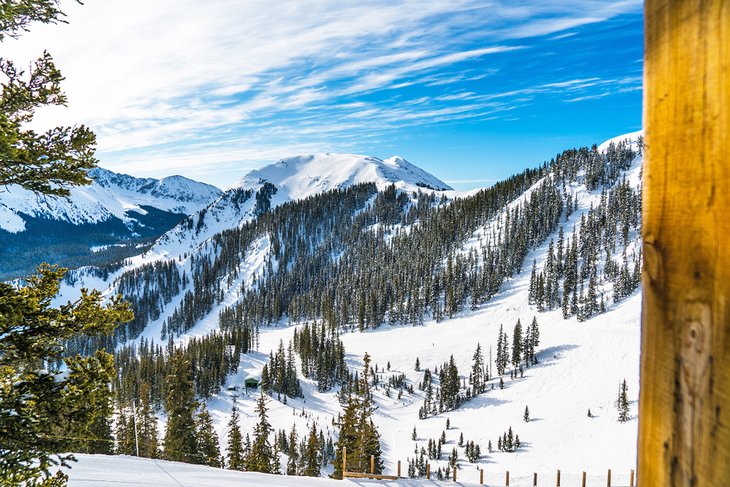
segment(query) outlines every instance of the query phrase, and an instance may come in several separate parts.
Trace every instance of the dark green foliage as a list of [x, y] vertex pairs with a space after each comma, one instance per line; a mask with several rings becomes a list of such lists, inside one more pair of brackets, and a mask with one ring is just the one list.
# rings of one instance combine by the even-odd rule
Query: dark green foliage
[[481, 457], [481, 451], [480, 446], [473, 441], [467, 441], [465, 449], [465, 453], [467, 460], [471, 463], [475, 463], [479, 461]]
[[293, 341], [294, 349], [300, 356], [302, 364], [302, 373], [304, 377], [316, 380], [319, 392], [324, 392], [337, 385], [341, 385], [346, 381], [348, 373], [345, 361], [345, 350], [335, 327], [327, 327], [323, 321], [321, 326], [305, 324], [301, 329], [295, 330]]
[[167, 393], [165, 403], [165, 410], [168, 418], [163, 442], [164, 446], [164, 458], [168, 460], [195, 463], [200, 461], [197, 452], [197, 442], [194, 416], [197, 408], [191, 374], [190, 364], [182, 350], [176, 349], [170, 357], [171, 366], [170, 371], [166, 378], [167, 386]]
[[155, 458], [159, 458], [159, 437], [156, 414], [151, 402], [149, 387], [148, 383], [141, 383], [139, 392], [141, 404], [139, 408], [136, 409], [139, 420], [138, 436], [139, 446], [139, 453], [141, 457]]
[[244, 448], [237, 409], [234, 403], [228, 426], [228, 447], [227, 468], [234, 470], [244, 470], [245, 466], [245, 456]]
[[264, 368], [262, 375], [261, 387], [264, 392], [273, 392], [294, 398], [303, 396], [302, 388], [296, 373], [296, 366], [293, 353], [293, 348], [290, 342], [288, 352], [285, 352], [283, 341], [280, 341], [279, 347], [276, 354], [271, 353], [269, 362]]
[[221, 457], [218, 438], [213, 426], [212, 419], [204, 404], [203, 404], [196, 418], [198, 455], [202, 464], [214, 467], [221, 467]]
[[486, 384], [489, 379], [488, 372], [484, 360], [480, 344], [478, 343], [477, 347], [473, 356], [472, 369], [470, 379], [470, 383], [472, 386], [474, 394], [480, 394], [486, 392]]
[[520, 447], [519, 436], [514, 436], [511, 426], [507, 430], [502, 436], [498, 438], [498, 450], [506, 452], [513, 452]]
[[273, 454], [271, 445], [269, 439], [272, 429], [267, 417], [266, 396], [262, 391], [257, 401], [256, 411], [259, 417], [259, 421], [254, 429], [254, 437], [250, 452], [246, 459], [246, 470], [255, 472], [272, 473], [272, 466]]
[[63, 341], [82, 333], [91, 334], [110, 333], [118, 323], [131, 319], [131, 311], [116, 297], [108, 305], [102, 306], [102, 297], [97, 291], [83, 292], [78, 300], [54, 309], [50, 303], [57, 296], [64, 270], [43, 265], [38, 270], [39, 274], [28, 279], [22, 288], [0, 282], [0, 436], [3, 440], [0, 446], [0, 483], [15, 485], [25, 482], [31, 483], [49, 478], [52, 467], [72, 458], [58, 454], [75, 450], [98, 451], [107, 449], [110, 432], [110, 383], [114, 373], [112, 357], [101, 350], [89, 357], [63, 357]]
[[344, 412], [339, 422], [340, 431], [335, 453], [333, 478], [342, 478], [342, 449], [347, 448], [347, 470], [354, 472], [370, 472], [370, 455], [374, 456], [375, 468], [375, 473], [381, 473], [383, 468], [381, 457], [380, 436], [372, 420], [372, 416], [374, 408], [370, 388], [370, 378], [371, 372], [369, 355], [365, 353], [363, 370], [359, 383], [359, 392], [349, 394], [344, 408]]
[[629, 411], [629, 404], [627, 392], [627, 383], [624, 378], [621, 385], [617, 407], [618, 407], [619, 414], [618, 418], [619, 422], [627, 422], [630, 418]]
[[514, 367], [518, 367], [521, 361], [522, 353], [522, 328], [520, 320], [518, 319], [515, 325], [513, 333], [512, 352], [512, 364]]
[[304, 469], [301, 473], [301, 475], [306, 476], [318, 477], [320, 475], [321, 457], [321, 451], [322, 449], [316, 427], [316, 423], [313, 423], [306, 441], [306, 446], [303, 457]]
[[500, 376], [504, 374], [507, 366], [509, 362], [509, 358], [507, 350], [509, 341], [507, 335], [503, 331], [503, 326], [501, 323], [500, 326], [497, 342], [496, 358], [495, 363], [497, 370], [497, 372]]
[[296, 430], [296, 425], [293, 425], [292, 429], [289, 435], [288, 442], [289, 449], [288, 453], [289, 457], [288, 461], [287, 466], [286, 474], [293, 476], [298, 475], [298, 467], [299, 455], [297, 446], [298, 444], [298, 438]]

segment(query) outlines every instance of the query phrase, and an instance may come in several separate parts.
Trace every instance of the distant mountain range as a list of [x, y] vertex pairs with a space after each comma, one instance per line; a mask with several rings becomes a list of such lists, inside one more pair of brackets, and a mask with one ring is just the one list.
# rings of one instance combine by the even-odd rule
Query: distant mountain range
[[0, 256], [0, 278], [10, 278], [28, 273], [40, 262], [58, 263], [65, 266], [101, 265], [142, 253], [153, 246], [153, 251], [166, 255], [180, 254], [191, 250], [218, 232], [241, 225], [264, 211], [289, 201], [303, 199], [332, 189], [342, 189], [365, 182], [375, 183], [380, 191], [391, 184], [402, 190], [452, 190], [447, 184], [400, 157], [392, 157], [384, 160], [364, 155], [323, 153], [291, 157], [248, 173], [229, 190], [223, 191], [213, 186], [180, 176], [172, 176], [159, 179], [134, 177], [100, 168], [89, 171], [93, 182], [87, 186], [73, 188], [69, 198], [43, 198], [17, 186], [10, 186], [0, 192], [0, 243], [6, 251]]
[[360, 183], [374, 183], [380, 191], [391, 185], [405, 191], [434, 190], [443, 191], [453, 189], [438, 178], [397, 156], [383, 160], [378, 158], [363, 155], [332, 153], [290, 157], [248, 173], [230, 189], [208, 206], [199, 210], [160, 238], [151, 251], [164, 255], [178, 255], [191, 250], [217, 233], [230, 228], [234, 228], [254, 218], [263, 211], [290, 201], [300, 200], [335, 189], [344, 189]]
[[30, 271], [40, 262], [58, 263], [67, 266], [101, 263], [139, 253], [158, 237], [187, 216], [218, 198], [222, 192], [216, 187], [179, 176], [173, 176], [160, 179], [133, 177], [96, 167], [89, 174], [93, 181], [90, 185], [72, 188], [70, 198], [45, 198], [13, 185], [0, 190], [0, 244], [4, 250], [0, 257], [0, 278], [13, 277]]
[[[121, 294], [134, 311], [134, 320], [118, 327], [112, 336], [83, 338], [67, 344], [67, 353], [91, 353], [98, 348], [116, 351], [117, 397], [140, 404], [143, 389], [152, 404], [165, 405], [165, 382], [175, 368], [169, 349], [175, 348], [190, 365], [196, 398], [207, 407], [224, 450], [234, 404], [243, 430], [251, 433], [257, 420], [255, 394], [242, 387], [246, 378], [269, 378], [269, 419], [274, 431], [307, 431], [317, 427], [325, 441], [337, 442], [338, 428], [329, 426], [343, 417], [341, 399], [349, 393], [368, 353], [374, 370], [372, 404], [388, 470], [404, 460], [410, 475], [424, 475], [427, 461], [436, 477], [457, 462], [461, 482], [476, 483], [482, 467], [488, 484], [497, 484], [508, 469], [516, 484], [558, 467], [572, 483], [580, 471], [599, 472], [614, 468], [614, 480], [628, 485], [627, 473], [635, 467], [640, 315], [642, 141], [639, 134], [627, 134], [597, 146], [570, 149], [482, 190], [459, 192], [400, 158], [380, 159], [357, 155], [323, 154], [289, 158], [250, 173], [210, 203], [198, 209], [123, 264], [85, 267], [69, 272], [56, 303], [76, 299], [82, 287], [98, 289], [107, 296]], [[630, 418], [619, 423], [616, 388], [626, 379]], [[611, 446], [596, 457], [592, 448], [597, 444]], [[513, 433], [521, 439], [519, 447], [506, 442]], [[168, 415], [158, 409], [161, 432]]]

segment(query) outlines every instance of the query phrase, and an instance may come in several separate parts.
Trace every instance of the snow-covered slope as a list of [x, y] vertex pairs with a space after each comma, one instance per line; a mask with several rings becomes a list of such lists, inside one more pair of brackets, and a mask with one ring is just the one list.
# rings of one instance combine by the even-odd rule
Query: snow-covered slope
[[[383, 326], [372, 332], [352, 332], [341, 335], [347, 352], [347, 367], [361, 371], [363, 354], [369, 353], [381, 376], [381, 384], [402, 372], [415, 388], [415, 394], [387, 394], [383, 386], [374, 391], [375, 421], [381, 434], [386, 473], [393, 473], [399, 460], [405, 468], [407, 459], [445, 432], [444, 456], [438, 461], [431, 460], [432, 472], [447, 465], [446, 456], [456, 447], [459, 453], [459, 481], [466, 485], [479, 483], [479, 468], [484, 468], [486, 485], [504, 485], [505, 471], [510, 471], [510, 486], [532, 486], [533, 473], [538, 473], [539, 485], [554, 485], [556, 472], [560, 468], [562, 485], [579, 485], [581, 473], [587, 471], [587, 487], [605, 486], [607, 470], [612, 469], [613, 485], [628, 485], [630, 471], [636, 468], [637, 405], [639, 392], [640, 290], [619, 303], [608, 305], [608, 311], [580, 323], [575, 317], [564, 320], [560, 309], [541, 313], [528, 300], [531, 266], [525, 265], [522, 272], [506, 282], [497, 296], [474, 311], [466, 311], [439, 323], [431, 320], [419, 327]], [[419, 420], [419, 412], [425, 393], [417, 389], [425, 368], [434, 370], [453, 356], [462, 378], [467, 379], [478, 342], [487, 360], [494, 359], [500, 326], [510, 335], [518, 318], [525, 327], [536, 316], [540, 327], [539, 365], [524, 369], [524, 375], [511, 380], [506, 374], [502, 390], [496, 371], [486, 393], [473, 398], [455, 410]], [[325, 435], [342, 409], [334, 392], [319, 393], [313, 381], [302, 379], [305, 399], [288, 399], [287, 404], [270, 400], [270, 419], [275, 429], [290, 430], [293, 424], [302, 432], [313, 422], [327, 426]], [[270, 353], [282, 339], [286, 345], [297, 325], [261, 328], [259, 351], [245, 355], [238, 373], [230, 377], [228, 385], [240, 384], [247, 375], [258, 376]], [[601, 190], [589, 191], [581, 184], [572, 184], [565, 189], [577, 199], [577, 208], [562, 225], [566, 238], [601, 197]], [[225, 390], [207, 403], [215, 420], [219, 437], [223, 438], [234, 398]], [[235, 398], [244, 431], [251, 431], [256, 423], [255, 394]], [[620, 424], [615, 404], [621, 380], [627, 379], [631, 420]], [[497, 438], [511, 426], [524, 445], [515, 453], [497, 452]], [[458, 445], [459, 435], [480, 445], [483, 456], [476, 465], [465, 461], [463, 448]], [[537, 261], [539, 269], [545, 262], [550, 238], [557, 238], [557, 231], [527, 255], [526, 262]], [[624, 176], [632, 187], [639, 187], [642, 159], [639, 155]], [[529, 423], [522, 420], [526, 405], [532, 414]], [[207, 328], [191, 329], [192, 335], [207, 332]], [[422, 371], [413, 367], [418, 357]], [[414, 426], [418, 434], [415, 441], [411, 438]], [[490, 441], [495, 451], [486, 451]], [[447, 417], [452, 427], [446, 430]]]
[[207, 205], [222, 193], [219, 189], [207, 184], [198, 182], [179, 176], [166, 177], [160, 180], [149, 178], [142, 179], [123, 174], [119, 174], [97, 167], [89, 173], [93, 180], [90, 185], [72, 188], [70, 198], [40, 198], [30, 191], [14, 185], [3, 189], [0, 193], [0, 229], [14, 233], [25, 231], [28, 218], [40, 218], [71, 223], [76, 225], [88, 223], [98, 223], [116, 218], [127, 224], [136, 219], [134, 213], [144, 215], [148, 212], [142, 207], [147, 206], [172, 213], [189, 214]]
[[119, 487], [147, 487], [151, 486], [168, 487], [293, 487], [343, 487], [366, 486], [388, 487], [393, 486], [432, 486], [431, 482], [404, 479], [399, 481], [378, 481], [361, 479], [335, 480], [321, 478], [277, 476], [256, 473], [232, 471], [197, 465], [124, 456], [88, 455], [78, 454], [78, 463], [72, 463], [72, 468], [65, 470], [70, 479], [69, 486], [74, 487], [96, 487], [108, 485]]
[[[386, 473], [393, 473], [399, 460], [407, 473], [407, 460], [443, 434], [447, 437], [441, 460], [431, 460], [432, 472], [447, 465], [446, 457], [455, 447], [459, 454], [459, 481], [466, 485], [479, 483], [479, 468], [483, 468], [486, 485], [503, 485], [505, 471], [510, 470], [510, 486], [531, 486], [534, 472], [538, 473], [540, 485], [554, 485], [556, 470], [561, 469], [563, 485], [579, 485], [580, 472], [587, 471], [587, 487], [605, 486], [607, 469], [612, 468], [614, 485], [628, 485], [628, 477], [636, 462], [636, 449], [641, 291], [637, 291], [619, 303], [607, 303], [607, 312], [580, 322], [574, 317], [564, 320], [560, 309], [541, 313], [528, 300], [532, 260], [540, 271], [545, 264], [550, 239], [557, 239], [558, 230], [528, 253], [522, 271], [506, 281], [491, 301], [438, 323], [432, 320], [415, 327], [384, 325], [374, 331], [341, 335], [347, 352], [347, 366], [361, 371], [363, 353], [369, 353], [385, 384], [390, 376], [405, 374], [408, 384], [414, 386], [414, 393], [398, 397], [395, 388], [388, 394], [382, 386], [374, 391], [375, 420], [381, 435]], [[327, 173], [327, 164], [313, 156], [263, 168], [256, 177], [245, 177], [238, 190], [229, 191], [206, 209], [161, 239], [153, 250], [160, 259], [166, 246], [175, 257], [197, 229], [200, 237], [255, 216], [257, 192], [268, 182], [278, 189], [270, 200], [272, 205], [357, 181], [354, 177], [370, 170]], [[503, 389], [498, 376], [490, 381], [486, 392], [470, 399], [456, 410], [418, 419], [425, 393], [417, 388], [424, 370], [439, 367], [452, 356], [463, 380], [468, 378], [477, 342], [490, 363], [495, 358], [498, 333], [502, 325], [509, 335], [518, 319], [526, 326], [536, 316], [540, 326], [539, 364], [524, 370], [524, 374], [513, 379], [505, 375]], [[328, 435], [342, 409], [334, 391], [320, 393], [314, 380], [301, 379], [305, 398], [269, 401], [269, 420], [275, 429], [306, 431], [314, 421]], [[286, 344], [301, 323], [282, 324], [261, 328], [257, 351], [243, 355], [238, 372], [228, 378], [227, 386], [240, 385], [248, 375], [258, 375], [281, 339]], [[228, 418], [235, 400], [244, 433], [252, 431], [257, 419], [254, 409], [256, 396], [230, 392], [225, 387], [207, 403], [224, 451]], [[564, 187], [576, 209], [560, 223], [567, 239], [572, 238], [582, 219], [602, 200], [601, 188], [591, 191], [583, 183], [571, 182]], [[165, 470], [185, 485], [225, 485], [235, 477], [244, 486], [258, 478], [206, 469], [194, 474], [195, 468], [164, 463], [158, 474], [162, 480]], [[262, 270], [267, 241], [255, 241], [222, 304], [229, 305], [240, 298], [235, 292]], [[135, 459], [135, 468], [125, 459], [109, 461], [83, 457], [97, 472], [103, 469], [123, 474], [133, 468], [150, 473], [160, 467], [152, 461]], [[619, 424], [615, 402], [620, 382], [627, 379], [631, 420]], [[514, 453], [497, 452], [497, 440], [510, 426], [524, 445]], [[175, 342], [206, 333], [216, 326], [217, 307]], [[479, 443], [483, 456], [475, 463], [468, 463], [458, 439]], [[639, 155], [623, 175], [633, 189], [640, 185], [642, 159]], [[260, 481], [268, 485], [315, 485], [319, 481], [273, 477]], [[466, 253], [497, 224], [500, 214], [464, 244]], [[159, 327], [172, 305], [142, 334], [148, 339], [159, 339]], [[72, 480], [72, 485], [95, 485], [80, 480], [98, 478], [82, 469]], [[325, 179], [307, 171], [307, 167], [319, 167], [329, 176]], [[524, 201], [538, 184], [508, 205], [512, 207]], [[637, 234], [631, 233], [632, 251], [639, 242]], [[530, 411], [531, 421], [522, 421], [526, 405]], [[121, 476], [122, 485], [141, 485]], [[414, 369], [416, 357], [420, 362], [421, 372]], [[414, 481], [403, 481], [402, 485], [420, 485]], [[188, 270], [186, 258], [179, 265]], [[379, 185], [391, 180], [375, 179]], [[494, 451], [486, 451], [490, 441]], [[452, 427], [446, 430], [447, 417]]]
[[150, 253], [151, 256], [175, 256], [195, 248], [213, 235], [226, 229], [238, 226], [256, 216], [257, 212], [256, 193], [261, 191], [265, 184], [273, 185], [273, 194], [266, 196], [271, 208], [289, 201], [302, 199], [334, 189], [343, 189], [356, 184], [371, 182], [376, 184], [380, 191], [391, 184], [402, 190], [415, 191], [445, 191], [453, 189], [434, 176], [400, 157], [396, 156], [383, 160], [375, 157], [350, 154], [323, 153], [319, 154], [290, 157], [248, 173], [237, 183], [217, 200], [161, 237]]
[[305, 198], [314, 194], [337, 188], [342, 188], [363, 182], [375, 182], [381, 190], [389, 184], [395, 184], [398, 188], [409, 189], [423, 188], [437, 190], [447, 190], [452, 189], [439, 179], [397, 156], [382, 160], [378, 158], [360, 155], [348, 154], [324, 153], [286, 158], [260, 169], [249, 172], [236, 186], [244, 188], [256, 188], [266, 181], [274, 184], [285, 197], [293, 200]]

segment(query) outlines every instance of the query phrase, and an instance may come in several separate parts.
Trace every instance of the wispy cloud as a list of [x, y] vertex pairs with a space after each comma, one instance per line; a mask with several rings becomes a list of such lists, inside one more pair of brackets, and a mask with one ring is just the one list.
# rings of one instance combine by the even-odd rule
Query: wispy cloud
[[97, 131], [102, 162], [108, 166], [157, 175], [178, 171], [223, 184], [234, 173], [297, 151], [345, 150], [412, 126], [492, 118], [511, 111], [534, 96], [550, 93], [573, 103], [634, 89], [636, 85], [604, 77], [572, 77], [566, 73], [548, 80], [536, 75], [533, 81], [521, 74], [520, 87], [505, 84], [510, 69], [524, 70], [521, 63], [537, 63], [540, 58], [540, 36], [555, 42], [581, 28], [642, 8], [639, 0], [607, 3], [601, 0], [521, 0], [492, 2], [488, 6], [477, 0], [370, 1], [366, 2], [325, 0], [276, 3], [263, 1], [109, 0], [66, 5], [69, 25], [36, 26], [18, 41], [3, 41], [3, 55], [26, 63], [48, 47], [63, 70], [70, 107], [42, 110], [35, 125], [39, 128], [74, 121], [88, 124]]

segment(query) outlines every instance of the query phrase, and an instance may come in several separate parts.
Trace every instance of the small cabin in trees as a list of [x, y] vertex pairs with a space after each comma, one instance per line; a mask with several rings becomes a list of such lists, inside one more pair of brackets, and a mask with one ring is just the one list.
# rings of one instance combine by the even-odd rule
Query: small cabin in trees
[[260, 383], [259, 379], [254, 377], [249, 377], [245, 379], [244, 384], [245, 388], [248, 389], [256, 389], [259, 387], [259, 383]]

